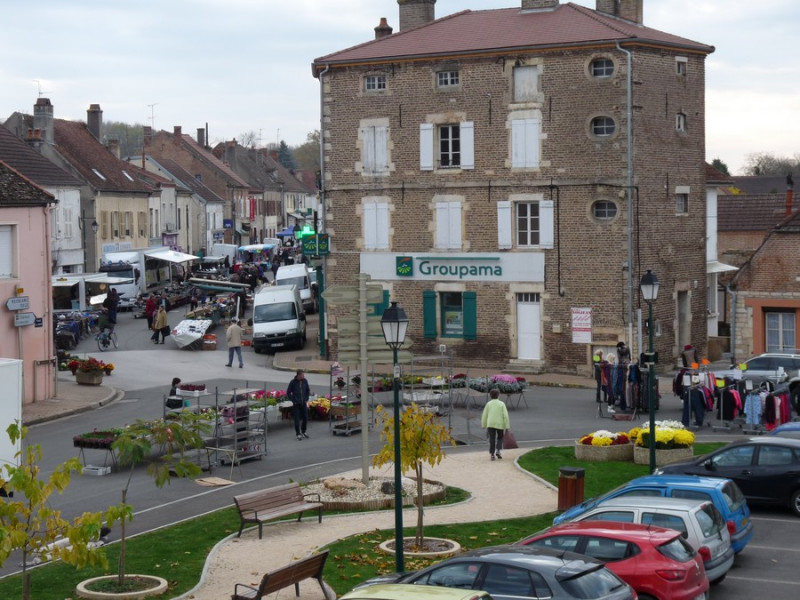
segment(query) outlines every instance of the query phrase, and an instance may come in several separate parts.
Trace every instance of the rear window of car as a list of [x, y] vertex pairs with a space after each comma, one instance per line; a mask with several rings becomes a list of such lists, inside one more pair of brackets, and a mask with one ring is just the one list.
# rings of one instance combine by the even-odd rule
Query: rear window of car
[[675, 530], [685, 535], [688, 535], [688, 530], [683, 518], [677, 515], [673, 515], [660, 513], [646, 512], [642, 512], [642, 524], [662, 527]]
[[577, 598], [590, 600], [604, 597], [614, 591], [626, 585], [619, 578], [606, 568], [585, 572], [574, 577], [560, 580], [562, 586], [572, 597]]
[[722, 489], [722, 495], [731, 512], [735, 512], [741, 509], [746, 501], [745, 497], [736, 483], [732, 481], [727, 481]]
[[725, 525], [723, 518], [717, 509], [711, 504], [703, 504], [696, 513], [698, 522], [700, 526], [703, 536], [707, 538], [717, 534]]
[[711, 501], [712, 499], [710, 493], [705, 491], [681, 489], [677, 489], [672, 491], [672, 497], [676, 498], [696, 500], [707, 501]]
[[696, 553], [690, 544], [680, 536], [678, 536], [670, 541], [657, 547], [657, 551], [664, 556], [678, 562], [684, 563], [693, 560]]

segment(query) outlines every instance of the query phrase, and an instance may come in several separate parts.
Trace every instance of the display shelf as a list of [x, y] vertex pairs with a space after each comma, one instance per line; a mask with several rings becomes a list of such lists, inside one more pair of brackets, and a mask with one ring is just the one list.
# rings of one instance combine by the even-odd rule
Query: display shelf
[[[360, 371], [332, 367], [330, 374], [330, 398], [341, 397], [340, 401], [336, 402], [332, 400], [328, 411], [329, 428], [334, 435], [343, 435], [348, 436], [352, 433], [361, 431], [362, 427], [362, 389], [372, 389], [372, 385], [363, 388]], [[334, 383], [340, 378], [346, 383], [342, 388]], [[372, 404], [369, 403], [370, 415], [368, 420], [372, 421]], [[359, 384], [353, 382], [354, 377], [359, 379]]]

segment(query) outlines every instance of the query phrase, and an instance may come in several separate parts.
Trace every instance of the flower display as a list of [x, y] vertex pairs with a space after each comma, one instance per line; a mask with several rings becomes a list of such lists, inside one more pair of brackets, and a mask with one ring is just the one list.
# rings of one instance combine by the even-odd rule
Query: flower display
[[[667, 449], [688, 448], [694, 445], [695, 439], [694, 433], [686, 429], [681, 422], [669, 420], [671, 421], [655, 421], [655, 431], [656, 449]], [[644, 423], [640, 427], [632, 429], [629, 433], [637, 446], [642, 447], [649, 447], [649, 442], [650, 430], [649, 423]], [[635, 438], [633, 435], [635, 431]]]
[[107, 430], [94, 430], [90, 432], [73, 436], [73, 447], [87, 448], [110, 449], [112, 444], [124, 430], [118, 428]]
[[470, 378], [468, 381], [468, 387], [477, 391], [486, 393], [496, 388], [501, 393], [510, 394], [519, 393], [528, 387], [525, 378], [504, 374], [497, 374], [487, 378]]
[[623, 432], [619, 432], [615, 433], [607, 430], [599, 430], [581, 437], [578, 441], [579, 444], [597, 446], [603, 446], [622, 445], [630, 443], [631, 439], [627, 433]]
[[206, 384], [179, 384], [178, 389], [186, 391], [206, 391]]
[[[100, 375], [105, 374], [109, 365], [101, 361], [94, 358], [82, 359], [72, 358], [67, 364], [73, 375], [77, 372], [90, 373]], [[114, 368], [113, 364], [110, 364], [111, 370]]]
[[323, 420], [328, 418], [331, 402], [330, 398], [323, 396], [318, 396], [308, 401], [309, 415], [312, 419]]

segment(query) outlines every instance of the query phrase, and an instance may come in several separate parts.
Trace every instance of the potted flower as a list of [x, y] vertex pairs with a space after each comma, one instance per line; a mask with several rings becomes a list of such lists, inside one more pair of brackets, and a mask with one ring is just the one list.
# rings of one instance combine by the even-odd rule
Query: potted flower
[[[103, 377], [106, 373], [107, 364], [94, 358], [82, 359], [74, 358], [68, 362], [68, 367], [76, 377], [76, 382], [80, 384], [89, 385], [98, 385], [102, 383]], [[111, 368], [113, 371], [113, 364]]]
[[583, 436], [575, 442], [575, 459], [593, 462], [618, 461], [628, 461], [633, 459], [634, 448], [628, 433], [624, 432], [613, 432], [605, 430], [599, 430]]
[[[693, 447], [695, 440], [695, 434], [688, 430], [679, 421], [655, 421], [656, 465], [660, 466], [687, 459], [693, 455]], [[635, 440], [634, 455], [634, 462], [645, 465], [649, 464], [650, 452], [650, 429], [649, 422], [645, 422], [641, 427], [631, 430], [631, 439]]]
[[80, 448], [110, 449], [113, 443], [123, 430], [116, 428], [117, 429], [101, 430], [99, 431], [96, 429], [91, 432], [80, 434], [73, 437], [73, 446]]

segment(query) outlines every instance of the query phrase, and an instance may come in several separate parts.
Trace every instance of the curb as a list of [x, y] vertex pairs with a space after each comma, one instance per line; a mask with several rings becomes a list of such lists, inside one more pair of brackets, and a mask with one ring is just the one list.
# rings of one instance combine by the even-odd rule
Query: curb
[[105, 398], [85, 405], [54, 414], [37, 417], [28, 420], [24, 420], [24, 425], [29, 426], [49, 422], [66, 417], [82, 413], [108, 405], [121, 399], [124, 397], [124, 392], [115, 388], [109, 388], [110, 393]]

